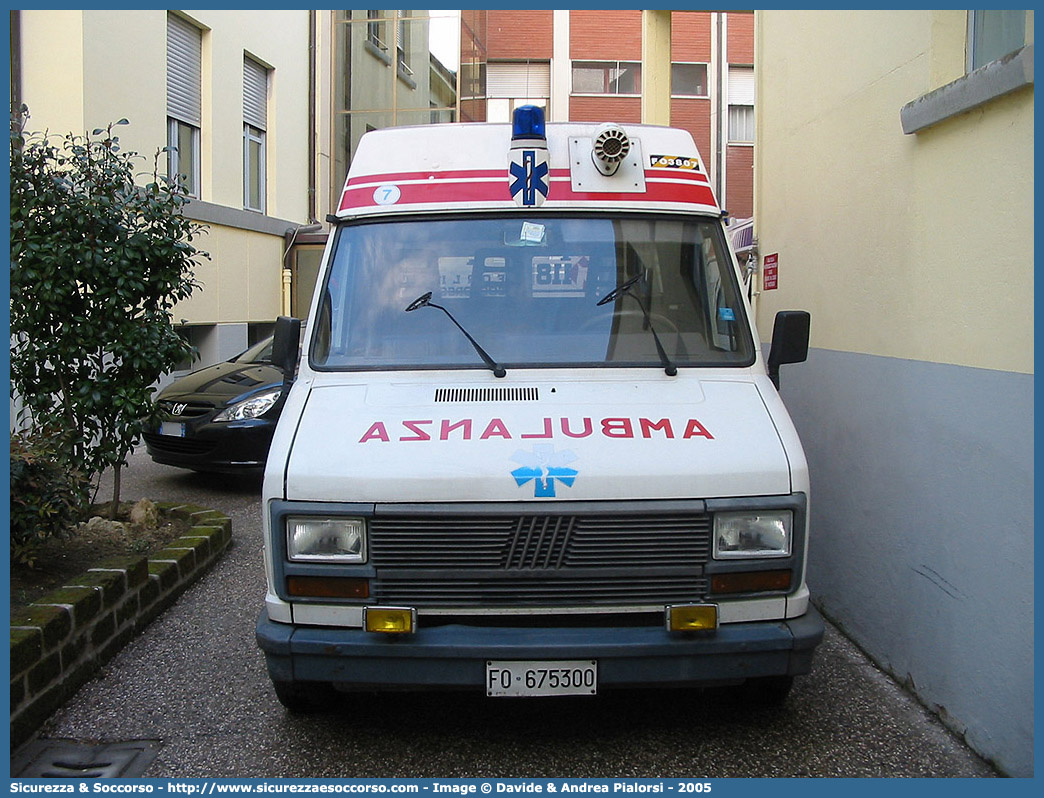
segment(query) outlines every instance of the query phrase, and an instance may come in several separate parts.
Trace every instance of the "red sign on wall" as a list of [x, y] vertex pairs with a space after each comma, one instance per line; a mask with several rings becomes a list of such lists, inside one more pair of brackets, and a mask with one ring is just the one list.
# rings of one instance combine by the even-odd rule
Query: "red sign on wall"
[[773, 290], [777, 289], [778, 270], [778, 253], [764, 256], [763, 267], [763, 290]]

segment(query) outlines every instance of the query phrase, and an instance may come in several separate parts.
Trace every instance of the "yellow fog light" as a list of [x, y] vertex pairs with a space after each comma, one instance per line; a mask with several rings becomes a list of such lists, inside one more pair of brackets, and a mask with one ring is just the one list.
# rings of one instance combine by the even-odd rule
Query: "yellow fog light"
[[416, 628], [416, 610], [411, 608], [391, 607], [366, 607], [363, 611], [363, 621], [365, 630], [369, 632], [393, 634], [409, 634], [414, 632]]
[[667, 606], [666, 611], [666, 623], [668, 631], [681, 632], [704, 631], [716, 629], [718, 624], [718, 609], [716, 605], [710, 604], [702, 604], [700, 605], [689, 605]]

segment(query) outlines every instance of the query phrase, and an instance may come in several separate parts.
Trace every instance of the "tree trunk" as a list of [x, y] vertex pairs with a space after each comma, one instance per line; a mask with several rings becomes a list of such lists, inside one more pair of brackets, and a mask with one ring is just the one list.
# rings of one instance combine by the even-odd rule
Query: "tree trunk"
[[121, 482], [122, 465], [118, 463], [114, 467], [113, 497], [110, 507], [109, 520], [116, 521], [119, 510]]

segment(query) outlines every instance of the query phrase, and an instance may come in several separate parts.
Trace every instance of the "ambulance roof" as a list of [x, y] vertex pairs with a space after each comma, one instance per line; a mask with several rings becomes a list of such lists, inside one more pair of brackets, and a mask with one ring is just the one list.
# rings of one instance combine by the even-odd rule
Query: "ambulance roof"
[[605, 175], [597, 168], [591, 154], [597, 136], [607, 125], [568, 123], [546, 124], [546, 155], [541, 140], [529, 139], [513, 144], [511, 124], [458, 123], [426, 126], [388, 128], [365, 133], [353, 159], [336, 215], [344, 219], [390, 214], [502, 210], [535, 211], [575, 210], [662, 211], [718, 215], [722, 213], [713, 195], [704, 164], [689, 132], [665, 127], [625, 124], [616, 126], [626, 138], [630, 148], [615, 174]]

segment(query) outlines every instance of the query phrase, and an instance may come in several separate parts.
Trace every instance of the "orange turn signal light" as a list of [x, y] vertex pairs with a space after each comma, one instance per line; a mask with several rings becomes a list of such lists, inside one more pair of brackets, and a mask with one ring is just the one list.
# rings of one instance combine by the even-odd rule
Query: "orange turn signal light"
[[337, 577], [303, 576], [288, 576], [287, 581], [287, 591], [290, 596], [295, 597], [324, 598], [348, 598], [353, 599], [369, 597], [369, 581], [364, 579]]
[[790, 586], [792, 575], [791, 569], [780, 570], [723, 573], [712, 575], [711, 580], [711, 593], [715, 594], [730, 593], [740, 593], [787, 590]]

